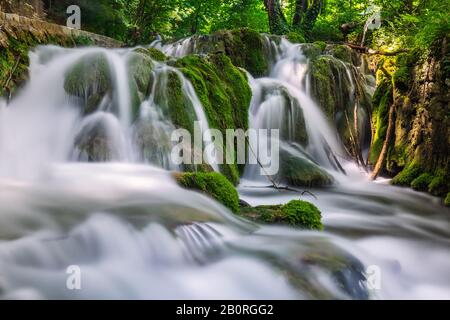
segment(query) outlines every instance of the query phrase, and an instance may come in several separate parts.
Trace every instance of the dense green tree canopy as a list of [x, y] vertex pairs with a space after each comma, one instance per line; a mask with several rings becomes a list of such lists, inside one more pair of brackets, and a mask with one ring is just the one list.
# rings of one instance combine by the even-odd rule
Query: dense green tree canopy
[[[82, 11], [82, 25], [84, 29], [99, 33], [132, 43], [148, 43], [158, 35], [167, 38], [178, 38], [195, 34], [206, 34], [222, 29], [232, 29], [242, 27], [247, 27], [260, 32], [268, 32], [280, 34], [295, 33], [307, 41], [327, 41], [340, 42], [344, 41], [376, 48], [421, 47], [430, 47], [436, 39], [445, 37], [450, 31], [449, 12], [450, 0], [265, 0], [99, 0], [95, 1], [83, 0], [44, 0], [49, 19], [64, 23], [66, 16], [65, 8], [72, 3], [80, 6]], [[381, 17], [381, 28], [364, 32], [366, 20], [378, 11]]]

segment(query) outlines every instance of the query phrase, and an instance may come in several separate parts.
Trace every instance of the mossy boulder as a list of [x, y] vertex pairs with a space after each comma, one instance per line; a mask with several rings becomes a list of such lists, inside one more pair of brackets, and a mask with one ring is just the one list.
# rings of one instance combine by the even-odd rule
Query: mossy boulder
[[194, 132], [194, 123], [196, 119], [195, 111], [191, 101], [185, 94], [183, 90], [183, 80], [182, 75], [175, 70], [170, 70], [166, 72], [161, 72], [154, 75], [154, 79], [151, 80], [151, 85], [156, 85], [154, 92], [155, 94], [154, 101], [160, 108], [164, 116], [171, 120], [177, 128], [183, 128], [192, 133]]
[[142, 54], [146, 56], [147, 56], [153, 60], [160, 62], [163, 62], [167, 60], [168, 59], [166, 55], [164, 53], [157, 49], [152, 47], [148, 48], [136, 48], [134, 51], [134, 52]]
[[404, 186], [410, 186], [413, 181], [417, 178], [423, 173], [423, 169], [417, 164], [411, 164], [403, 170], [397, 175], [392, 179], [391, 183], [395, 185]]
[[306, 41], [304, 35], [300, 33], [296, 32], [291, 32], [286, 35], [287, 40], [292, 43], [305, 43]]
[[210, 196], [225, 206], [229, 208], [232, 212], [237, 213], [239, 210], [239, 197], [237, 192], [233, 185], [221, 174], [216, 172], [207, 173], [201, 172], [195, 173], [175, 173], [174, 176], [178, 184], [183, 187], [188, 189], [197, 190]]
[[235, 66], [243, 68], [256, 77], [264, 76], [267, 73], [269, 66], [268, 56], [266, 50], [265, 41], [259, 32], [246, 28], [231, 30], [224, 30], [218, 31], [210, 35], [194, 36], [191, 40], [190, 53], [197, 54], [206, 54], [223, 53], [229, 57]]
[[448, 192], [444, 200], [444, 202], [445, 206], [450, 207], [450, 192]]
[[116, 145], [119, 141], [114, 141], [113, 137], [119, 129], [119, 124], [116, 118], [109, 114], [106, 113], [95, 118], [91, 119], [82, 127], [79, 133], [75, 138], [74, 155], [79, 161], [94, 162], [106, 162], [116, 160], [121, 160], [120, 146]]
[[93, 53], [83, 57], [77, 62], [67, 71], [64, 83], [64, 88], [67, 94], [79, 98], [82, 102], [84, 115], [95, 111], [105, 96], [112, 96], [112, 84], [110, 68], [106, 56], [102, 53]]
[[428, 187], [432, 180], [433, 180], [433, 176], [429, 173], [424, 173], [420, 175], [411, 182], [411, 186], [414, 190], [421, 191], [428, 191]]
[[374, 129], [374, 134], [372, 138], [372, 143], [369, 161], [370, 163], [375, 164], [381, 152], [382, 147], [384, 142], [387, 130], [389, 109], [392, 102], [392, 84], [388, 81], [382, 81], [378, 86], [374, 93], [372, 103], [373, 107], [372, 116], [372, 126]]
[[278, 223], [301, 227], [306, 229], [323, 230], [323, 225], [321, 221], [321, 212], [316, 206], [306, 201], [298, 200], [293, 200], [284, 205], [270, 205], [254, 207], [242, 207], [240, 210], [240, 215], [248, 219], [256, 222], [274, 224]]
[[349, 47], [345, 45], [336, 45], [331, 47], [328, 53], [333, 56], [340, 60], [350, 64], [356, 64], [358, 58], [354, 51]]
[[315, 41], [314, 44], [317, 45], [323, 52], [326, 49], [327, 45], [327, 43], [323, 41]]
[[323, 52], [322, 46], [318, 44], [314, 43], [303, 43], [305, 44], [301, 44], [301, 48], [302, 52], [308, 59], [313, 60], [319, 57]]
[[450, 188], [450, 178], [449, 173], [442, 169], [438, 169], [435, 173], [428, 186], [428, 191], [432, 194], [436, 196], [445, 197]]
[[[309, 140], [304, 114], [303, 110], [298, 99], [292, 96], [286, 88], [280, 85], [266, 84], [262, 83], [259, 89], [260, 93], [259, 97], [255, 97], [255, 103], [259, 105], [261, 115], [259, 121], [265, 124], [260, 127], [262, 129], [273, 129], [275, 128], [279, 130], [279, 135], [282, 141], [286, 141], [298, 143], [304, 147], [307, 147]], [[281, 116], [273, 117], [272, 111], [266, 112], [264, 111], [265, 105], [269, 100], [271, 106], [273, 102], [279, 107], [278, 114]]]
[[148, 96], [150, 92], [150, 86], [152, 78], [152, 72], [154, 67], [154, 63], [152, 59], [147, 55], [139, 51], [134, 51], [129, 54], [127, 59], [128, 71], [128, 78], [131, 96], [132, 116], [133, 119], [136, 119], [139, 113], [139, 108], [141, 104]]
[[347, 120], [347, 117], [352, 124], [353, 110], [355, 101], [353, 93], [354, 87], [343, 62], [330, 55], [324, 55], [310, 61], [309, 70], [311, 81], [311, 92], [312, 96], [330, 121], [335, 124], [342, 139], [347, 146], [350, 140], [350, 133]]
[[289, 152], [282, 149], [280, 151], [280, 170], [276, 180], [283, 181], [292, 186], [307, 187], [322, 187], [332, 185], [334, 181], [333, 177], [311, 160], [293, 155]]
[[[204, 109], [207, 116], [210, 127], [219, 129], [225, 137], [226, 129], [243, 129], [244, 131], [248, 129], [248, 109], [251, 98], [251, 92], [245, 72], [240, 69], [235, 67], [227, 56], [223, 54], [213, 54], [205, 56], [190, 55], [176, 61], [175, 65], [191, 82]], [[239, 173], [243, 168], [233, 164], [221, 165], [221, 172], [231, 181], [236, 185], [239, 180]]]

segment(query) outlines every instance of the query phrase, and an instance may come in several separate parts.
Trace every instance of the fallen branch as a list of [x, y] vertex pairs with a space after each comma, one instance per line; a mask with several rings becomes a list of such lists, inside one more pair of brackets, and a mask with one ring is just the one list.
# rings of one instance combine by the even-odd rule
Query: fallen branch
[[394, 56], [398, 54], [403, 53], [409, 52], [409, 50], [407, 49], [401, 49], [390, 52], [383, 51], [381, 50], [377, 50], [366, 47], [353, 44], [349, 43], [346, 43], [346, 45], [353, 49], [358, 51], [361, 53], [365, 53], [371, 55], [377, 55]]
[[395, 124], [394, 125], [395, 120], [396, 98], [395, 93], [395, 89], [394, 84], [392, 89], [393, 93], [393, 101], [391, 107], [390, 105], [388, 120], [388, 125], [385, 139], [383, 143], [382, 149], [373, 171], [370, 177], [373, 180], [375, 180], [384, 166], [384, 164], [388, 150], [391, 139], [392, 134], [394, 130]]
[[265, 175], [272, 184], [275, 189], [279, 190], [279, 188], [275, 181], [272, 178], [267, 172], [261, 163], [258, 157], [253, 150], [250, 143], [249, 144], [248, 138], [246, 135], [246, 139], [250, 150], [257, 161], [258, 164], [261, 168], [264, 171]]
[[288, 186], [277, 186], [269, 185], [267, 186], [246, 186], [244, 187], [253, 188], [274, 188], [280, 191], [284, 190], [289, 191], [300, 193], [302, 196], [306, 194], [308, 194], [317, 199], [317, 197], [311, 192], [306, 190], [302, 191]]
[[8, 78], [5, 82], [3, 86], [4, 88], [8, 88], [7, 87], [12, 79], [13, 76], [19, 64], [21, 57], [19, 56], [16, 61], [12, 69], [11, 70]]

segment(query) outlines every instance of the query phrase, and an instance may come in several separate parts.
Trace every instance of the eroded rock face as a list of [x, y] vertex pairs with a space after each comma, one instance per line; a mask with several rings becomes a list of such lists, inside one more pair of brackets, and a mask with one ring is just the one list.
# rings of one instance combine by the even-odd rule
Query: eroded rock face
[[244, 28], [240, 29], [219, 31], [209, 35], [194, 36], [172, 44], [170, 49], [167, 53], [174, 56], [182, 56], [192, 54], [200, 54], [223, 53], [227, 55], [235, 66], [243, 68], [250, 72], [253, 76], [258, 77], [265, 75], [269, 67], [269, 57], [268, 48], [266, 41], [260, 33]]
[[380, 83], [374, 101], [374, 108], [377, 112], [376, 130], [375, 135], [384, 141], [389, 106], [395, 103], [395, 124], [394, 137], [390, 144], [384, 171], [391, 175], [399, 174], [392, 182], [396, 184], [409, 186], [444, 197], [449, 189], [450, 123], [449, 124], [450, 81], [448, 69], [450, 59], [447, 41], [443, 41], [428, 57], [421, 57], [414, 53], [402, 54], [395, 58], [384, 62], [385, 68], [392, 73], [392, 82], [385, 79], [382, 73], [377, 73]]
[[97, 110], [98, 106], [105, 97], [111, 98], [113, 88], [111, 72], [105, 55], [101, 53], [93, 53], [82, 58], [72, 67], [67, 72], [64, 84], [64, 88], [67, 93], [72, 96], [81, 99], [83, 111], [83, 114], [89, 114]]
[[66, 47], [74, 47], [88, 45], [97, 45], [105, 47], [119, 47], [123, 45], [121, 42], [107, 37], [50, 23], [37, 19], [29, 18], [15, 14], [5, 13], [0, 11], [0, 53], [0, 81], [3, 85], [0, 89], [0, 95], [6, 96], [10, 96], [28, 79], [29, 51], [38, 45], [54, 44]]
[[355, 156], [355, 143], [363, 149], [369, 148], [371, 131], [370, 119], [372, 110], [372, 96], [375, 83], [374, 79], [367, 67], [367, 63], [364, 56], [359, 56], [353, 53], [351, 49], [345, 46], [338, 46], [328, 45], [322, 54], [313, 53], [310, 58], [309, 67], [310, 91], [313, 98], [336, 128], [342, 141], [348, 150], [352, 150], [352, 155]]

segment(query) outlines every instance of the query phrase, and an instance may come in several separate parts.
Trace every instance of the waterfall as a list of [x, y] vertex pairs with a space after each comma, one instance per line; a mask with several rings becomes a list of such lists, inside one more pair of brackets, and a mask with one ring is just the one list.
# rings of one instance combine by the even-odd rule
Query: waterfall
[[[183, 108], [190, 110], [194, 120], [200, 121], [203, 134], [209, 127], [204, 110], [191, 82], [170, 62], [159, 62], [139, 54], [135, 48], [110, 50], [98, 48], [64, 49], [52, 46], [39, 47], [30, 54], [30, 80], [10, 102], [0, 100], [0, 299], [289, 299], [448, 298], [450, 290], [448, 245], [450, 236], [450, 215], [437, 198], [410, 190], [350, 177], [340, 181], [339, 165], [351, 164], [351, 158], [343, 159], [345, 143], [339, 133], [338, 119], [328, 118], [314, 92], [315, 87], [307, 46], [263, 36], [271, 67], [266, 77], [258, 78], [248, 77], [253, 94], [248, 116], [250, 129], [279, 129], [282, 160], [299, 161], [302, 166], [332, 175], [341, 183], [310, 190], [317, 196], [306, 198], [321, 209], [325, 232], [313, 231], [280, 225], [261, 225], [242, 219], [205, 194], [182, 188], [175, 182], [171, 170], [181, 169], [170, 161], [171, 133], [177, 126], [170, 114], [171, 106], [170, 78], [177, 79], [181, 87]], [[364, 74], [364, 62], [357, 68], [330, 55], [321, 54], [334, 67], [333, 82], [342, 92], [335, 92], [340, 109], [335, 114], [356, 106], [353, 95], [361, 88], [354, 75], [361, 74], [369, 92], [374, 78]], [[309, 195], [242, 185], [238, 186], [239, 198], [253, 205], [277, 205]], [[152, 43], [175, 57], [198, 51], [197, 39], [189, 38], [174, 44]], [[81, 269], [81, 291], [67, 287], [70, 266]], [[381, 269], [381, 288], [369, 288], [366, 277], [371, 266]], [[250, 180], [263, 179], [250, 164], [243, 175]], [[205, 142], [212, 137], [202, 134]]]
[[[30, 80], [19, 96], [7, 105], [4, 101], [0, 107], [0, 129], [2, 133], [0, 140], [0, 153], [9, 155], [0, 159], [0, 175], [29, 177], [40, 174], [40, 167], [53, 162], [63, 162], [71, 160], [94, 161], [148, 162], [167, 169], [175, 169], [176, 165], [170, 164], [171, 134], [175, 128], [167, 113], [167, 81], [168, 73], [175, 73], [181, 83], [182, 94], [194, 111], [195, 118], [200, 124], [200, 129], [205, 142], [211, 142], [207, 117], [191, 83], [180, 71], [161, 62], [151, 61], [154, 65], [152, 89], [139, 105], [140, 112], [136, 115], [129, 73], [130, 57], [134, 54], [132, 49], [109, 50], [100, 48], [66, 49], [49, 46], [38, 48], [30, 54]], [[80, 75], [76, 73], [74, 81], [87, 84], [77, 86], [70, 96], [67, 92], [68, 80], [67, 75], [85, 66]], [[219, 169], [214, 159], [206, 159], [217, 172]], [[142, 150], [142, 146], [148, 146], [152, 141], [142, 141], [147, 138], [155, 142], [150, 149]], [[154, 100], [157, 95], [164, 97], [157, 102]], [[36, 98], [44, 94], [46, 99]], [[159, 141], [153, 137], [160, 137]]]

